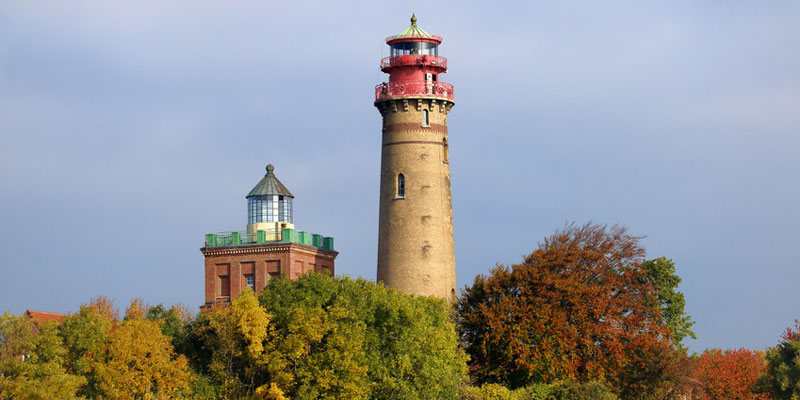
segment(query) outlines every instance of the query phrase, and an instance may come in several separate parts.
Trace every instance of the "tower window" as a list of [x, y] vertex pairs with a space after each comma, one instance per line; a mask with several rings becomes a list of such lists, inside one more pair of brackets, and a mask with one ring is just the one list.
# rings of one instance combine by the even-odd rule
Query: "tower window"
[[423, 109], [422, 112], [422, 126], [429, 126], [429, 112], [427, 109]]
[[443, 138], [443, 162], [445, 163], [449, 163], [449, 149], [448, 145], [447, 140], [446, 138]]
[[396, 197], [400, 198], [404, 198], [405, 196], [405, 179], [403, 174], [398, 174], [397, 181], [397, 195]]

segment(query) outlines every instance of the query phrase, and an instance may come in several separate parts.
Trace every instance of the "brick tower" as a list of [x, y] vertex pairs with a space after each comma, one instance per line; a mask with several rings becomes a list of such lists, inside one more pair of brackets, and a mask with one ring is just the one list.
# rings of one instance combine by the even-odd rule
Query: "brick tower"
[[448, 149], [447, 116], [454, 103], [453, 86], [439, 80], [440, 74], [447, 72], [447, 59], [438, 55], [438, 46], [443, 41], [441, 37], [428, 34], [418, 26], [416, 16], [411, 17], [411, 26], [399, 34], [385, 39], [390, 48], [390, 56], [381, 60], [381, 70], [389, 74], [389, 82], [378, 85], [375, 91], [375, 105], [383, 117], [377, 280], [408, 294], [431, 295], [452, 301], [456, 299], [455, 262]]
[[267, 167], [267, 173], [247, 195], [248, 207], [248, 222], [246, 231], [223, 232], [206, 235], [205, 246], [200, 249], [205, 258], [205, 302], [201, 309], [207, 309], [215, 305], [227, 304], [246, 287], [250, 287], [256, 293], [260, 292], [271, 278], [281, 275], [294, 279], [307, 272], [314, 271], [334, 275], [334, 261], [338, 253], [334, 250], [332, 238], [293, 229], [293, 194], [275, 177], [274, 168], [270, 163]]

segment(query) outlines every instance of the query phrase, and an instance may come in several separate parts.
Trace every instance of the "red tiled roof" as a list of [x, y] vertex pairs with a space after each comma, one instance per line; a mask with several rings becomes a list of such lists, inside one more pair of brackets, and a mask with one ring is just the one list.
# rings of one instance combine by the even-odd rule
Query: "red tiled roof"
[[59, 325], [66, 316], [65, 314], [52, 313], [48, 312], [39, 311], [31, 310], [26, 310], [25, 316], [33, 320], [37, 326], [47, 321], [55, 320]]

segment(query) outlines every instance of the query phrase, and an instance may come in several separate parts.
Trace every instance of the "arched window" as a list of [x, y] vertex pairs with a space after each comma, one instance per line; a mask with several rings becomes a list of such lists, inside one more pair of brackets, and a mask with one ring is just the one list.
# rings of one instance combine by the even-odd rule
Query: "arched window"
[[423, 109], [422, 115], [423, 115], [422, 121], [422, 125], [425, 126], [429, 126], [429, 113], [427, 109]]
[[397, 197], [402, 198], [406, 197], [405, 196], [405, 179], [403, 174], [398, 174], [397, 181]]
[[445, 163], [449, 163], [449, 149], [448, 145], [447, 140], [446, 138], [443, 138], [443, 162]]

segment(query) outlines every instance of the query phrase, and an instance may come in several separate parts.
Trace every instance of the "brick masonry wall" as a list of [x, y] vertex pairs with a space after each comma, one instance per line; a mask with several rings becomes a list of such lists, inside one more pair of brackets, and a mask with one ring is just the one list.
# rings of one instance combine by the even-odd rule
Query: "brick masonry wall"
[[[456, 293], [455, 265], [448, 146], [447, 139], [447, 115], [453, 104], [451, 101], [426, 99], [402, 99], [375, 102], [383, 117], [383, 129], [380, 198], [378, 261], [378, 280], [389, 286], [409, 294], [432, 295], [454, 302]], [[397, 176], [402, 173], [405, 178], [405, 197], [397, 197]], [[428, 110], [429, 120], [428, 126], [423, 125], [423, 110]]]
[[[325, 251], [315, 247], [300, 245], [292, 243], [269, 243], [260, 245], [214, 248], [202, 248], [201, 252], [205, 255], [205, 303], [203, 309], [215, 304], [224, 304], [239, 295], [246, 286], [246, 275], [254, 275], [255, 292], [259, 293], [273, 276], [283, 275], [291, 279], [296, 279], [303, 274], [313, 271], [322, 272], [335, 276], [335, 259], [338, 253], [334, 251]], [[223, 276], [228, 276], [230, 287], [230, 297], [220, 296], [221, 290], [220, 286]]]

